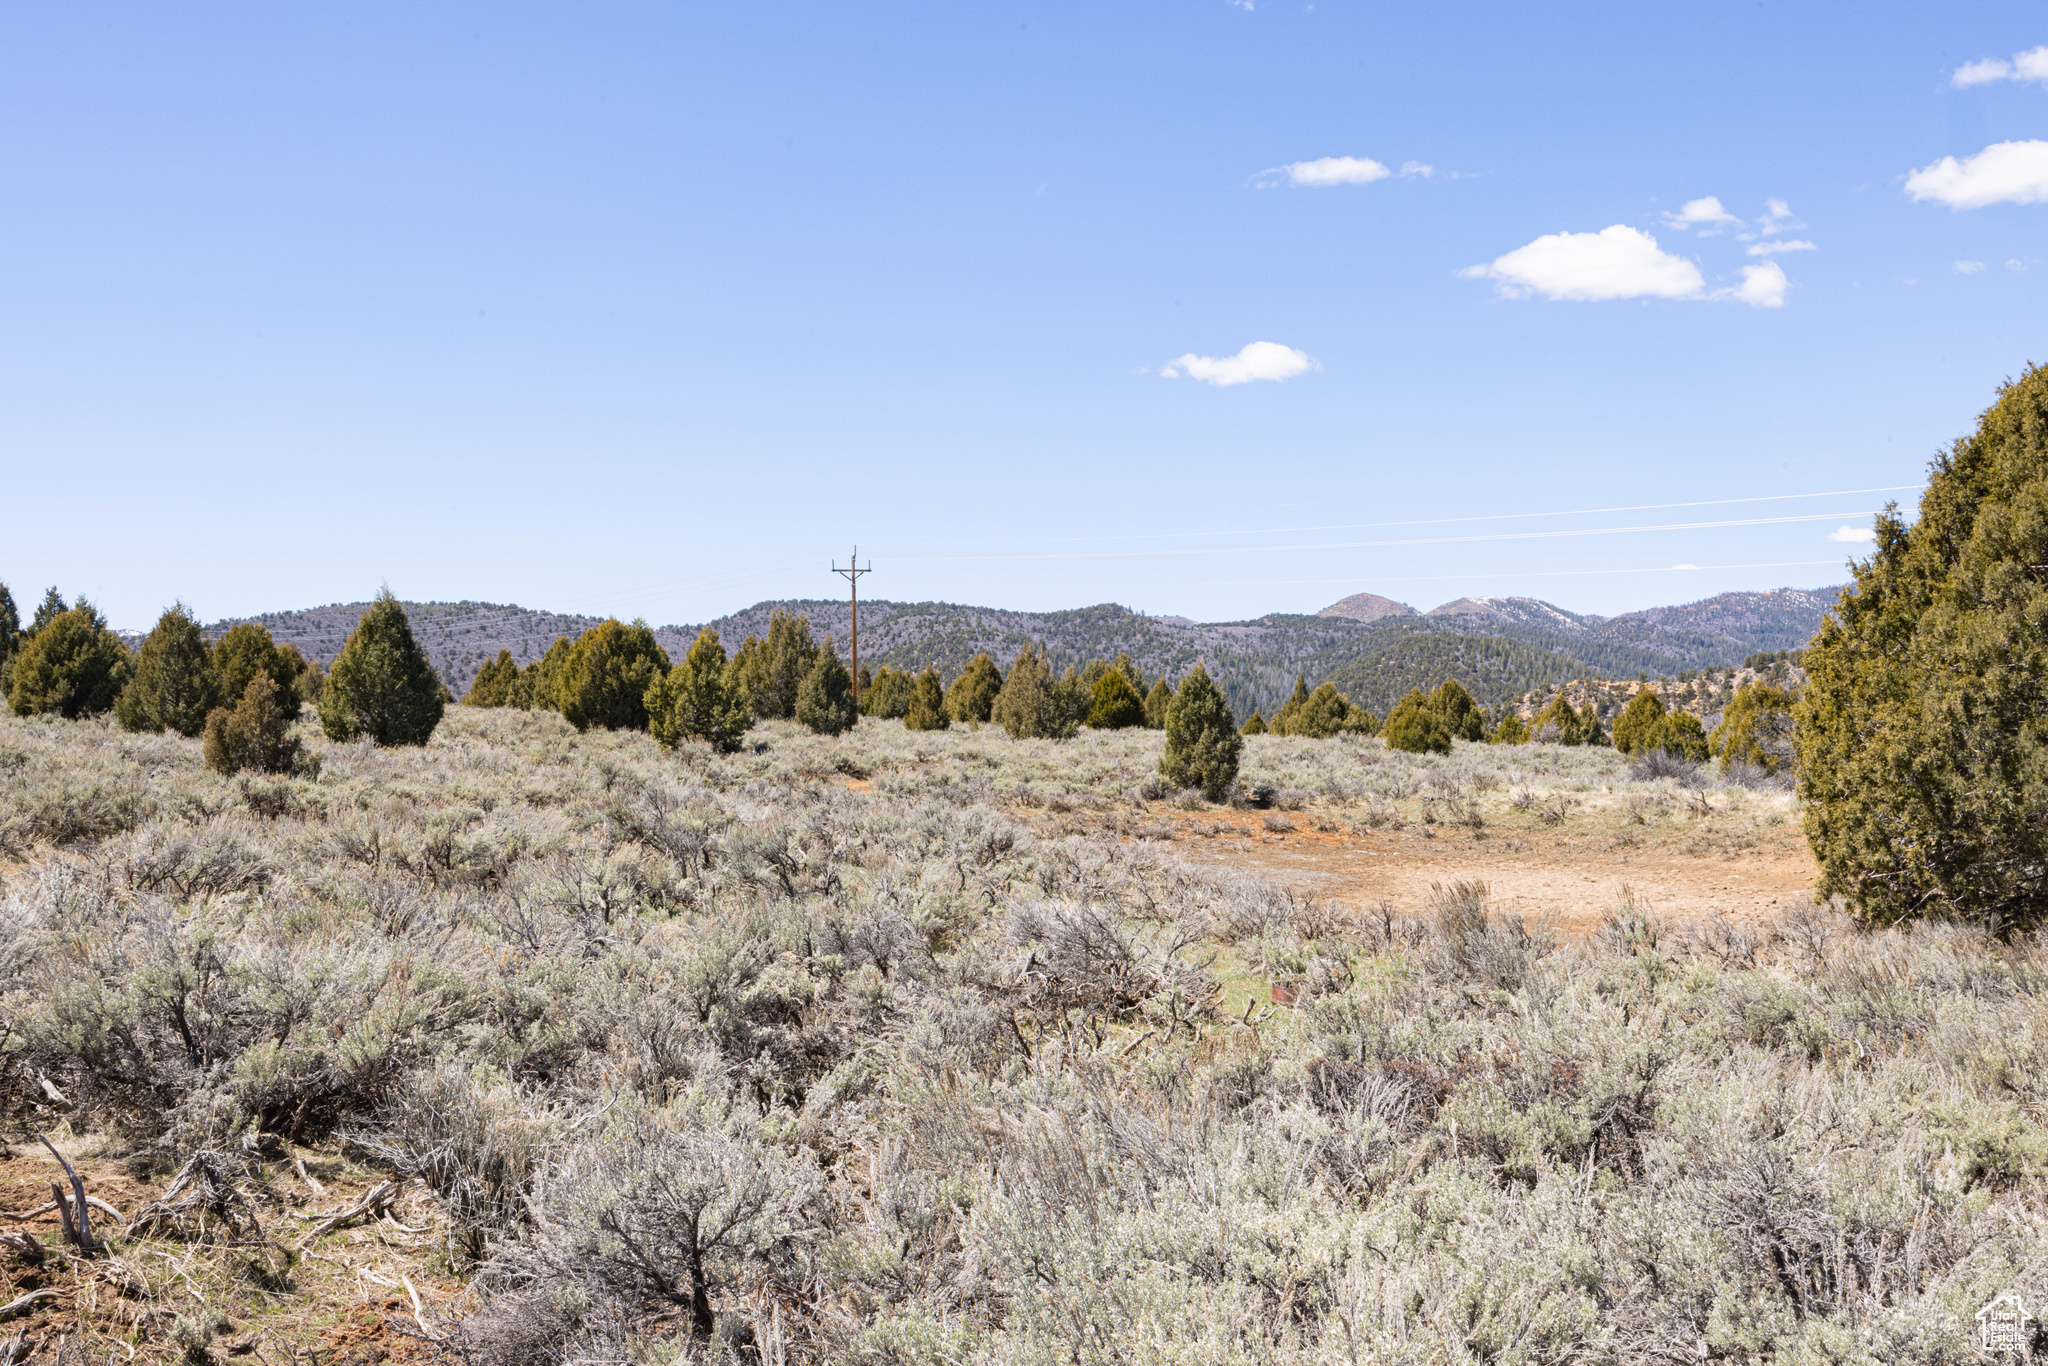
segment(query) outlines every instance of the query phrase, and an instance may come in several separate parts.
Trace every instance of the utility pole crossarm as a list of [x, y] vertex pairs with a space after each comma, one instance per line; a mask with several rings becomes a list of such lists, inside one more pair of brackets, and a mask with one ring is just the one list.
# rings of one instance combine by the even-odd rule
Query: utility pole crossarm
[[843, 569], [837, 566], [835, 559], [832, 563], [832, 571], [848, 579], [851, 593], [851, 669], [853, 696], [857, 709], [859, 700], [860, 684], [858, 653], [858, 601], [857, 582], [859, 577], [872, 571], [872, 565], [860, 566], [856, 544], [849, 566]]

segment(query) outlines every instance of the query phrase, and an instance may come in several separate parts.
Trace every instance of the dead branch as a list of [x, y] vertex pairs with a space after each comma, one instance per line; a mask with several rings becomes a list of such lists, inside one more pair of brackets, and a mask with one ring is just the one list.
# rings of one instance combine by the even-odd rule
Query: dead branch
[[396, 1194], [402, 1181], [385, 1181], [371, 1190], [356, 1204], [333, 1214], [320, 1217], [320, 1221], [301, 1238], [295, 1246], [294, 1251], [300, 1251], [326, 1233], [347, 1222], [387, 1206]]
[[39, 1302], [60, 1297], [61, 1291], [54, 1288], [46, 1288], [30, 1292], [0, 1306], [0, 1318], [5, 1318], [21, 1312]]
[[[84, 1255], [93, 1255], [97, 1250], [91, 1229], [87, 1198], [82, 1180], [69, 1160], [60, 1153], [45, 1135], [38, 1134], [39, 1138], [59, 1162], [70, 1179], [75, 1201], [71, 1214], [76, 1221], [75, 1235], [77, 1245]], [[72, 1232], [67, 1219], [67, 1233]], [[61, 1205], [62, 1195], [58, 1192], [58, 1199]]]
[[26, 1211], [0, 1211], [0, 1219], [20, 1222], [38, 1218], [56, 1211], [59, 1207], [51, 1201]]

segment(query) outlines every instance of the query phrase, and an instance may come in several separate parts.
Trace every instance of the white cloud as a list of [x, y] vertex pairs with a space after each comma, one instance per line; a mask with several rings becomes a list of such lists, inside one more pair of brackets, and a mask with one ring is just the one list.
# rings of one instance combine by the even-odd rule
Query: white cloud
[[1952, 84], [1959, 89], [2007, 80], [2048, 84], [2048, 44], [2013, 55], [2010, 61], [1999, 58], [1986, 58], [1964, 64], [1953, 73]]
[[1727, 297], [1754, 307], [1767, 308], [1782, 307], [1790, 283], [1782, 268], [1776, 262], [1767, 262], [1761, 265], [1741, 267], [1743, 283], [1731, 291], [1723, 291], [1716, 297]]
[[1433, 176], [1435, 169], [1432, 165], [1411, 160], [1403, 163], [1399, 173], [1402, 177], [1414, 177], [1429, 178]]
[[1642, 297], [1697, 298], [1704, 290], [1704, 281], [1694, 262], [1661, 251], [1651, 235], [1626, 225], [1613, 225], [1597, 233], [1561, 233], [1544, 236], [1487, 264], [1470, 267], [1459, 273], [1467, 278], [1490, 278], [1511, 298], [1537, 293], [1554, 300], [1591, 301]]
[[1292, 163], [1279, 168], [1295, 186], [1318, 188], [1345, 185], [1362, 185], [1386, 178], [1394, 173], [1386, 166], [1373, 159], [1345, 156]]
[[1956, 260], [1953, 267], [1959, 274], [1972, 275], [1981, 272], [1985, 269], [1985, 263], [1972, 260]]
[[1259, 380], [1282, 381], [1312, 370], [1320, 370], [1320, 365], [1303, 351], [1280, 344], [1260, 341], [1248, 344], [1234, 356], [1210, 357], [1186, 354], [1166, 364], [1159, 373], [1165, 378], [1177, 378], [1183, 375], [1221, 388]]
[[1801, 239], [1788, 239], [1783, 241], [1761, 242], [1750, 246], [1746, 249], [1749, 256], [1768, 256], [1787, 253], [1816, 250], [1815, 243]]
[[2048, 202], [2048, 141], [2035, 140], [1995, 143], [1962, 161], [1951, 155], [1906, 176], [1905, 190], [1914, 200], [1942, 202], [1959, 211], [2002, 203], [2023, 204]]
[[1872, 543], [1875, 539], [1875, 532], [1873, 528], [1860, 528], [1844, 525], [1827, 534], [1827, 539], [1832, 542], [1858, 544]]
[[2007, 270], [2018, 273], [2023, 273], [2028, 270], [2028, 266], [2026, 262], [2016, 259], [2010, 259], [2005, 263]]
[[1666, 225], [1681, 231], [1695, 227], [1716, 230], [1739, 221], [1736, 217], [1728, 212], [1716, 196], [1709, 196], [1686, 202], [1677, 213], [1665, 212], [1663, 216]]

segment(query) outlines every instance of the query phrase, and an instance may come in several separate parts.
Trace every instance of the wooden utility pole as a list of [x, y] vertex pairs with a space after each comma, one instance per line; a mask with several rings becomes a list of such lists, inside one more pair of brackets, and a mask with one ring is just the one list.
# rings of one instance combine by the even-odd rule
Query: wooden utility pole
[[858, 549], [855, 545], [849, 568], [841, 569], [833, 562], [832, 571], [848, 578], [851, 595], [851, 643], [853, 696], [857, 709], [859, 700], [860, 681], [858, 655], [858, 604], [857, 581], [860, 576], [873, 571], [871, 563], [865, 569], [859, 565]]

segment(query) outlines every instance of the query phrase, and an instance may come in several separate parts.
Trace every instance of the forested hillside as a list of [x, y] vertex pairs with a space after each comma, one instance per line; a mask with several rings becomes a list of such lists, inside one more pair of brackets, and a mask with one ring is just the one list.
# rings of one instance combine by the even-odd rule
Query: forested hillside
[[[1838, 589], [1736, 593], [1604, 619], [1527, 598], [1466, 598], [1422, 614], [1391, 614], [1364, 621], [1347, 614], [1273, 614], [1250, 621], [1213, 623], [1144, 616], [1112, 604], [1037, 614], [944, 603], [862, 602], [862, 662], [914, 670], [930, 665], [949, 678], [984, 651], [1006, 667], [1027, 642], [1042, 646], [1055, 668], [1126, 653], [1152, 678], [1177, 675], [1203, 660], [1239, 717], [1276, 708], [1301, 672], [1313, 683], [1329, 677], [1360, 704], [1381, 713], [1410, 688], [1457, 676], [1489, 708], [1574, 677], [1629, 677], [1733, 666], [1753, 652], [1798, 647], [1812, 635]], [[505, 648], [521, 666], [540, 657], [557, 636], [577, 636], [599, 619], [481, 602], [406, 603], [416, 637], [456, 694], [465, 692], [480, 665]], [[368, 604], [359, 602], [255, 617], [277, 638], [327, 665]], [[843, 599], [764, 602], [710, 623], [730, 647], [765, 630], [776, 609], [798, 613], [845, 651], [851, 622]], [[686, 650], [697, 626], [663, 626], [655, 636], [674, 658]], [[216, 637], [233, 623], [221, 621], [208, 631]]]

